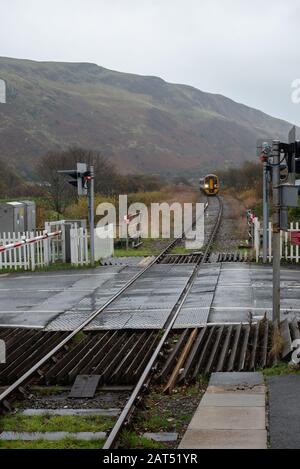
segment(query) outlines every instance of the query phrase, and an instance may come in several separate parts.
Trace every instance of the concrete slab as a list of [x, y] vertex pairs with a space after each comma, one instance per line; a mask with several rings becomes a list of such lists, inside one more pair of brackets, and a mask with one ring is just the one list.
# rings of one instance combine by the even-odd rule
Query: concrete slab
[[264, 430], [266, 427], [265, 412], [265, 407], [215, 407], [201, 406], [200, 404], [189, 426], [190, 430], [218, 429], [223, 430]]
[[271, 448], [278, 449], [300, 449], [300, 408], [299, 404], [300, 388], [300, 375], [288, 375], [286, 376], [278, 376], [268, 378], [267, 383], [269, 391], [269, 416], [270, 440]]
[[178, 433], [171, 433], [163, 432], [155, 433], [147, 432], [143, 434], [143, 436], [154, 441], [161, 442], [172, 442], [177, 441], [178, 437]]
[[214, 373], [211, 377], [208, 388], [197, 409], [179, 446], [180, 449], [202, 449], [206, 448], [223, 449], [244, 449], [267, 448], [266, 416], [265, 403], [265, 387], [262, 383], [263, 378], [261, 373]]
[[68, 409], [62, 408], [64, 409], [25, 409], [17, 413], [27, 416], [40, 416], [49, 415], [70, 416], [82, 416], [80, 417], [91, 416], [116, 417], [120, 414], [120, 409], [75, 409]]
[[219, 373], [212, 373], [209, 383], [209, 385], [214, 386], [222, 386], [226, 385], [235, 386], [248, 386], [263, 385], [264, 381], [262, 373], [258, 372], [221, 372]]
[[225, 392], [221, 393], [205, 393], [201, 401], [200, 405], [207, 407], [227, 407], [225, 406], [234, 407], [265, 407], [265, 395], [261, 394], [234, 392]]
[[266, 430], [237, 430], [206, 430], [187, 430], [179, 446], [179, 449], [267, 449], [267, 434]]
[[236, 394], [242, 394], [246, 392], [248, 394], [260, 394], [265, 395], [266, 391], [266, 390], [265, 386], [253, 386], [249, 387], [237, 386], [232, 386], [228, 385], [222, 386], [213, 386], [209, 385], [206, 391], [206, 393], [216, 393], [214, 394], [221, 393], [229, 393], [233, 392]]

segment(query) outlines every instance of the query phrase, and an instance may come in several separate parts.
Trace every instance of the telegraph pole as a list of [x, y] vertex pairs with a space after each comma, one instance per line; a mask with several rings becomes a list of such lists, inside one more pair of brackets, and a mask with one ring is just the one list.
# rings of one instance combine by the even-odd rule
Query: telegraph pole
[[95, 258], [94, 239], [95, 235], [94, 216], [94, 167], [90, 165], [90, 173], [89, 188], [88, 192], [89, 202], [89, 209], [90, 231], [90, 260], [91, 266], [94, 266], [95, 262]]
[[273, 262], [273, 312], [272, 316], [273, 322], [278, 327], [280, 323], [280, 247], [280, 152], [279, 148], [280, 142], [274, 139], [272, 147], [272, 176], [273, 198], [273, 227], [272, 240]]

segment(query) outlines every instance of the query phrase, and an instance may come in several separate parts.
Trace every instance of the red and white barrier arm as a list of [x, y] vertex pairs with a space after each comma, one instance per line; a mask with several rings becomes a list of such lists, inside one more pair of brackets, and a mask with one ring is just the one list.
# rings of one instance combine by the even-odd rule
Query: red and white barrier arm
[[57, 236], [58, 236], [63, 232], [61, 231], [57, 231], [50, 233], [46, 233], [42, 235], [32, 238], [27, 239], [25, 238], [19, 241], [18, 242], [0, 246], [0, 253], [8, 250], [17, 248], [26, 245], [32, 244], [39, 241]]

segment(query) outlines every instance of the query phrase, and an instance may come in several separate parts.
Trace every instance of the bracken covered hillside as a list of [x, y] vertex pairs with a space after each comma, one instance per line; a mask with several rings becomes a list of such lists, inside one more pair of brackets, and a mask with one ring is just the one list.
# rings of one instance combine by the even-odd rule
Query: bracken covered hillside
[[229, 162], [236, 163], [255, 158], [255, 144], [258, 137], [274, 137], [285, 138], [291, 125], [283, 121], [271, 117], [259, 111], [237, 103], [223, 96], [206, 93], [189, 86], [168, 83], [157, 77], [146, 77], [107, 70], [94, 64], [82, 63], [50, 63], [4, 58], [0, 58], [0, 78], [7, 80], [7, 105], [0, 105], [0, 155], [27, 173], [33, 168], [38, 158], [47, 151], [71, 145], [77, 145], [99, 150], [116, 162], [122, 172], [140, 171], [144, 172], [191, 171], [195, 169], [199, 171], [220, 167]]

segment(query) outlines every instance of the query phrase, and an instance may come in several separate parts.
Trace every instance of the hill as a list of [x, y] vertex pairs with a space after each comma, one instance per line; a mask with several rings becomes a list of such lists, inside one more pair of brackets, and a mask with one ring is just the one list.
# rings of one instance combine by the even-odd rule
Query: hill
[[291, 124], [269, 116], [257, 110], [235, 102], [223, 96], [203, 92], [190, 86], [168, 83], [157, 77], [148, 77], [112, 71], [90, 63], [69, 63], [39, 62], [6, 58], [0, 58], [0, 78], [7, 81], [7, 104], [0, 106], [0, 156], [10, 161], [21, 171], [29, 173], [35, 165], [38, 158], [49, 150], [61, 149], [69, 145], [77, 145], [101, 151], [115, 162], [122, 172], [174, 172], [215, 169], [230, 163], [238, 163], [255, 158], [255, 146], [257, 138], [276, 137], [286, 139]]

